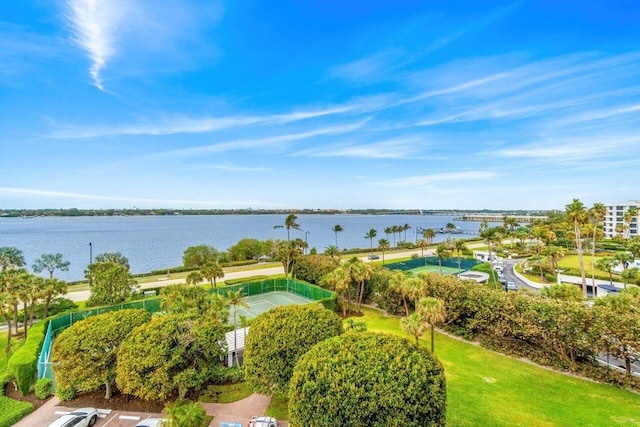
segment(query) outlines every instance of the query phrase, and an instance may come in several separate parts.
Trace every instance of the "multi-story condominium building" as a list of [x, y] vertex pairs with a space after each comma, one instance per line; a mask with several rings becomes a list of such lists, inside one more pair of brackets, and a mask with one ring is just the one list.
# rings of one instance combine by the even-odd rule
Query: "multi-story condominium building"
[[[606, 214], [603, 222], [604, 230], [604, 234], [606, 238], [612, 238], [619, 235], [626, 239], [632, 238], [639, 235], [638, 233], [638, 229], [640, 209], [640, 201], [631, 201], [626, 203], [611, 205], [606, 205]], [[627, 215], [627, 211], [637, 209], [636, 214], [632, 216]]]

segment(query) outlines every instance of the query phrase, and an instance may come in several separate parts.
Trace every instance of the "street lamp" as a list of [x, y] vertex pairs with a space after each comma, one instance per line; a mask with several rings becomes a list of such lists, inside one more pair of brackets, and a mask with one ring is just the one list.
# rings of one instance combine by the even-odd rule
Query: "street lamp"
[[309, 233], [310, 233], [309, 231], [305, 231], [305, 246], [304, 251], [305, 249], [305, 256], [307, 251], [308, 246], [307, 239]]
[[91, 269], [92, 261], [92, 244], [93, 243], [89, 242], [90, 255], [89, 274], [89, 285], [91, 288], [92, 284], [92, 273]]

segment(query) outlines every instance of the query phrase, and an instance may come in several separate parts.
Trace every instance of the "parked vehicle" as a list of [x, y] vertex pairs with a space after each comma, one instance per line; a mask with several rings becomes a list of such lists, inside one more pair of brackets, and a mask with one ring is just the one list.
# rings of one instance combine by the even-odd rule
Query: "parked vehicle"
[[63, 415], [53, 422], [47, 427], [92, 427], [96, 422], [98, 417], [98, 413], [97, 409], [90, 407], [86, 407], [74, 411], [67, 415]]
[[508, 281], [506, 284], [506, 291], [516, 291], [518, 290], [518, 286], [513, 282], [512, 281]]
[[367, 258], [371, 260], [376, 260], [380, 258], [377, 254], [372, 254]]
[[165, 424], [166, 419], [160, 418], [147, 418], [137, 423], [135, 427], [163, 427]]
[[278, 427], [277, 421], [275, 418], [271, 417], [262, 416], [262, 417], [253, 416], [249, 422], [249, 427]]

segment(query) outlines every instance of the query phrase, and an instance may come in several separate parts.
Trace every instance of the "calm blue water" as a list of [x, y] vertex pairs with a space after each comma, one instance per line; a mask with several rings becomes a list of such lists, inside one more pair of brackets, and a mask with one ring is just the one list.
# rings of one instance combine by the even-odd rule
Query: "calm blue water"
[[[245, 237], [265, 240], [269, 238], [286, 240], [287, 236], [285, 228], [273, 229], [277, 225], [283, 225], [287, 215], [278, 215], [163, 216], [97, 217], [74, 217], [0, 218], [0, 246], [14, 246], [22, 250], [29, 268], [43, 253], [61, 253], [71, 264], [68, 272], [56, 272], [55, 277], [67, 280], [81, 280], [90, 257], [89, 242], [93, 248], [93, 256], [108, 251], [119, 251], [129, 258], [132, 273], [139, 273], [181, 265], [183, 252], [187, 247], [200, 244], [210, 245], [222, 252]], [[345, 231], [338, 233], [338, 248], [369, 248], [369, 240], [363, 237], [371, 229], [377, 229], [374, 248], [380, 238], [386, 238], [384, 228], [396, 225], [409, 224], [412, 228], [406, 232], [407, 240], [415, 240], [415, 229], [419, 227], [439, 229], [452, 222], [462, 229], [478, 230], [479, 222], [453, 221], [453, 216], [419, 215], [299, 215], [297, 220], [303, 231], [291, 230], [291, 238], [306, 238], [310, 248], [315, 247], [321, 253], [327, 246], [335, 245], [335, 234], [331, 231], [334, 225], [340, 224]], [[435, 241], [444, 240], [448, 235], [438, 234]], [[389, 240], [393, 245], [393, 237], [389, 235]]]

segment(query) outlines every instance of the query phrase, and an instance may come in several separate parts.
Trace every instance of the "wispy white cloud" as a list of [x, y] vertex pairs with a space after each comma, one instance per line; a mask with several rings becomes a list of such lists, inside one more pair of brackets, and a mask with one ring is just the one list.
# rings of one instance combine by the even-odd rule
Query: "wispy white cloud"
[[195, 165], [191, 167], [184, 169], [193, 170], [214, 170], [230, 172], [267, 172], [272, 170], [272, 168], [262, 167], [256, 167], [242, 166], [227, 164], [209, 164], [205, 165]]
[[180, 116], [168, 117], [152, 123], [143, 123], [131, 125], [95, 127], [57, 126], [61, 129], [52, 132], [49, 136], [55, 139], [81, 139], [120, 136], [152, 136], [182, 134], [192, 134], [207, 133], [244, 126], [284, 124], [354, 111], [365, 108], [361, 100], [349, 104], [320, 108], [298, 109], [282, 114], [215, 117], [207, 117], [195, 118]]
[[220, 206], [275, 206], [268, 202], [258, 201], [260, 200], [246, 201], [235, 200], [229, 201], [216, 200], [176, 199], [146, 198], [119, 196], [110, 196], [46, 190], [8, 187], [0, 187], [0, 194], [17, 196], [66, 199], [69, 206], [74, 206], [72, 201], [83, 200], [118, 202], [125, 203], [130, 206], [167, 207], [198, 206], [209, 206], [213, 207]]
[[379, 183], [380, 185], [389, 186], [400, 187], [421, 186], [436, 182], [451, 181], [474, 181], [494, 178], [499, 175], [493, 172], [483, 171], [466, 171], [462, 172], [457, 172], [434, 174], [428, 175], [414, 176], [384, 181]]
[[279, 149], [280, 145], [296, 141], [308, 139], [320, 136], [334, 135], [352, 132], [361, 128], [369, 121], [366, 119], [358, 122], [318, 128], [303, 132], [273, 136], [271, 137], [238, 139], [207, 145], [167, 151], [156, 153], [146, 156], [147, 158], [188, 157], [192, 157], [207, 154], [266, 147], [275, 150]]
[[372, 142], [353, 144], [335, 144], [328, 146], [323, 146], [299, 151], [294, 153], [295, 156], [324, 157], [348, 157], [359, 158], [382, 159], [399, 159], [413, 157], [427, 145], [432, 144], [423, 137], [413, 136]]
[[89, 71], [94, 86], [101, 90], [104, 90], [101, 72], [106, 65], [108, 60], [116, 53], [115, 43], [118, 30], [127, 11], [132, 8], [132, 0], [111, 0], [107, 1], [93, 0], [67, 0], [67, 9], [65, 16], [73, 34], [72, 38], [87, 54], [91, 62]]

